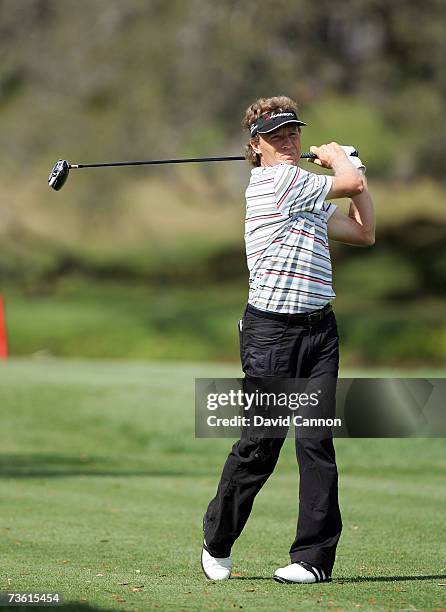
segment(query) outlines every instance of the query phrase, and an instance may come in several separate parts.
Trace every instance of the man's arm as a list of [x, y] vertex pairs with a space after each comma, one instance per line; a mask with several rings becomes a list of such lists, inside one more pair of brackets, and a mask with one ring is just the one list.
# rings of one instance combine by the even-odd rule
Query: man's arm
[[363, 182], [364, 188], [361, 194], [352, 197], [348, 216], [337, 208], [329, 219], [327, 225], [329, 238], [336, 241], [356, 246], [372, 246], [375, 242], [375, 218], [372, 198], [368, 190], [367, 181], [363, 175]]
[[327, 195], [327, 199], [333, 199], [351, 196], [350, 209], [347, 216], [337, 208], [328, 221], [328, 237], [333, 240], [356, 246], [372, 246], [375, 241], [375, 218], [372, 198], [368, 190], [367, 182], [364, 175], [350, 161], [341, 146], [333, 142], [319, 147], [311, 147], [310, 150], [318, 156], [314, 163], [323, 167], [333, 169], [334, 175], [331, 189]]

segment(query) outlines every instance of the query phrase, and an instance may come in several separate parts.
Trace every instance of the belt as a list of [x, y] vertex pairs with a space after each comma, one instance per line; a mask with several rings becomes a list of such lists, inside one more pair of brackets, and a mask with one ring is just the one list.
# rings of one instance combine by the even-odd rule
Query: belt
[[333, 310], [331, 304], [328, 304], [322, 309], [305, 313], [279, 313], [271, 311], [264, 311], [255, 307], [248, 303], [245, 310], [245, 313], [249, 313], [255, 316], [291, 323], [306, 324], [312, 325], [320, 321]]

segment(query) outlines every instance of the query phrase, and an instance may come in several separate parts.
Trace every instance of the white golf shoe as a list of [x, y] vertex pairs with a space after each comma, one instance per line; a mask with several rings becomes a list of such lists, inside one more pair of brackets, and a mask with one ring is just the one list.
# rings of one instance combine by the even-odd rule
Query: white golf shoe
[[331, 577], [327, 576], [323, 570], [315, 567], [308, 563], [304, 562], [299, 562], [297, 563], [293, 563], [285, 567], [277, 569], [273, 577], [275, 581], [282, 583], [295, 583], [304, 584], [326, 582], [331, 581]]
[[203, 545], [201, 560], [202, 569], [206, 577], [210, 580], [225, 580], [230, 578], [232, 566], [232, 561], [231, 557], [223, 558], [213, 558]]

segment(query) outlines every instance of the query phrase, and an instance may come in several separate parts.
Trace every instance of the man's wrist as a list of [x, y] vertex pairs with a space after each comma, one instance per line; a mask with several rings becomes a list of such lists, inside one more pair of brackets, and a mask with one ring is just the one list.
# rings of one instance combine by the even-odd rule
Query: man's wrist
[[339, 174], [354, 173], [354, 172], [359, 173], [358, 169], [354, 165], [346, 156], [345, 159], [337, 160], [332, 165], [332, 170], [337, 177]]

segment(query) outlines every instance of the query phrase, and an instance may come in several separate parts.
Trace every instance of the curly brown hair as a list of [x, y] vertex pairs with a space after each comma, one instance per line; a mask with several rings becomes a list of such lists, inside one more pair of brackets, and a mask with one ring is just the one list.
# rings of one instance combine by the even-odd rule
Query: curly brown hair
[[[297, 103], [292, 99], [286, 96], [274, 96], [276, 97], [264, 98], [260, 98], [248, 107], [242, 121], [242, 125], [249, 133], [250, 129], [250, 126], [256, 121], [258, 117], [267, 112], [273, 111], [282, 112], [288, 110], [292, 110], [297, 114], [298, 108]], [[258, 135], [249, 140], [245, 147], [245, 157], [254, 167], [261, 166], [260, 156], [252, 149], [251, 142], [259, 139]]]

